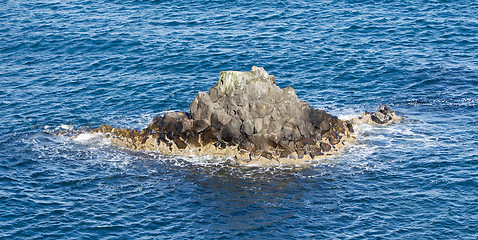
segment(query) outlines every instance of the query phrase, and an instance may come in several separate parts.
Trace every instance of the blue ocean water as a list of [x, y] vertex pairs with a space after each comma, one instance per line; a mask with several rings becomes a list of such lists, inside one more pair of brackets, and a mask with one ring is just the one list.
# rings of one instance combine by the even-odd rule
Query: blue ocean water
[[[0, 238], [5, 239], [301, 239], [478, 239], [478, 3], [469, 0], [347, 1], [238, 1], [58, 0], [1, 0], [0, 8]], [[260, 66], [276, 76], [279, 87], [293, 86], [301, 100], [344, 118], [375, 110], [381, 104], [389, 104], [406, 121], [385, 127], [365, 125], [357, 129], [357, 141], [341, 155], [317, 162], [306, 168], [287, 166], [246, 168], [236, 166], [227, 159], [168, 156], [155, 153], [129, 151], [113, 146], [103, 139], [93, 137], [73, 138], [51, 134], [65, 131], [71, 133], [106, 123], [117, 127], [140, 128], [147, 126], [154, 116], [170, 111], [186, 111], [198, 91], [207, 91], [216, 81], [221, 70], [248, 71], [254, 65]]]

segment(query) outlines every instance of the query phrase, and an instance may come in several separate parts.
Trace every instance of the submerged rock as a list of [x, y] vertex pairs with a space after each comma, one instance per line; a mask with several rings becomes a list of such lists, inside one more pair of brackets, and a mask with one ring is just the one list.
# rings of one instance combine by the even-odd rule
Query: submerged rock
[[[190, 112], [171, 112], [162, 117], [157, 115], [149, 126], [143, 130], [119, 129], [104, 125], [92, 131], [103, 133], [112, 138], [113, 143], [136, 150], [146, 150], [157, 151], [167, 154], [229, 156], [233, 157], [241, 164], [264, 164], [291, 163], [295, 164], [333, 154], [338, 151], [354, 138], [352, 121], [344, 121], [321, 110], [315, 109], [305, 102], [299, 100], [293, 88], [289, 87], [282, 89], [275, 84], [276, 79], [262, 68], [253, 66], [251, 72], [229, 71], [220, 72], [218, 83], [209, 89], [209, 93], [199, 92], [190, 105]], [[388, 123], [395, 114], [387, 107], [382, 105], [377, 113], [367, 113], [362, 117], [378, 123]]]

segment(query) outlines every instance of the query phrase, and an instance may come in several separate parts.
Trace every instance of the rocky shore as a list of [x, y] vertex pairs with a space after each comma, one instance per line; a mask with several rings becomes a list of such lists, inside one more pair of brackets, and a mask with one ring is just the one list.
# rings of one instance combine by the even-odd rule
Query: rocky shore
[[198, 155], [206, 155], [226, 157], [233, 157], [239, 164], [246, 165], [256, 164], [260, 165], [281, 164], [299, 164], [308, 160], [317, 159], [337, 153], [350, 142], [354, 140], [354, 125], [363, 122], [382, 124], [388, 124], [398, 118], [391, 109], [383, 104], [376, 113], [364, 113], [359, 117], [349, 121], [341, 120], [321, 110], [315, 109], [305, 102], [299, 100], [293, 88], [289, 87], [282, 89], [275, 84], [275, 76], [269, 74], [262, 68], [253, 66], [251, 72], [229, 71], [221, 72], [217, 83], [207, 92], [199, 92], [190, 105], [190, 112], [172, 112], [165, 115], [155, 117], [150, 125], [142, 130], [114, 128], [105, 124], [91, 132], [101, 133], [110, 138], [114, 144], [136, 150], [158, 151], [165, 154]]

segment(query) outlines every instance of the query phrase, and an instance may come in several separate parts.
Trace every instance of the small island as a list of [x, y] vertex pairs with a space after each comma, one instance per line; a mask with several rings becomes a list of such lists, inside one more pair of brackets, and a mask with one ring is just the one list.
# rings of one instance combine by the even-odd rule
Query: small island
[[113, 143], [133, 150], [156, 151], [166, 154], [195, 155], [205, 155], [225, 157], [233, 157], [238, 164], [247, 165], [299, 164], [312, 160], [330, 156], [339, 152], [354, 139], [354, 125], [363, 122], [379, 124], [389, 124], [398, 118], [391, 109], [383, 105], [374, 113], [364, 113], [360, 117], [347, 121], [331, 115], [322, 110], [315, 109], [305, 102], [299, 100], [293, 88], [289, 87], [281, 88], [277, 86], [275, 76], [267, 73], [263, 68], [254, 66], [250, 72], [232, 71], [222, 71], [216, 84], [209, 89], [209, 93], [199, 92], [190, 105], [190, 112], [172, 112], [154, 118], [147, 128], [141, 130], [116, 128], [106, 125], [90, 130], [95, 133], [101, 133], [110, 138]]

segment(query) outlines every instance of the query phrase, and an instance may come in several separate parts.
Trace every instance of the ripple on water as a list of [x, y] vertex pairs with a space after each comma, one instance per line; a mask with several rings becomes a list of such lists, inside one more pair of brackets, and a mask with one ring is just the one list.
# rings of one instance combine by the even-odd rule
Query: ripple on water
[[[466, 0], [455, 1], [451, 4], [441, 1], [394, 2], [378, 5], [376, 1], [293, 2], [195, 1], [113, 1], [89, 2], [72, 0], [59, 2], [3, 1], [0, 10], [0, 115], [0, 238], [17, 239], [50, 238], [215, 238], [307, 238], [476, 239], [478, 230], [476, 180], [478, 148], [476, 121], [478, 82], [476, 3]], [[198, 91], [207, 91], [215, 82], [221, 70], [248, 70], [253, 65], [261, 66], [276, 76], [279, 87], [293, 86], [300, 98], [314, 106], [345, 118], [376, 109], [382, 103], [388, 104], [405, 118], [404, 122], [385, 127], [365, 125], [357, 129], [357, 141], [342, 154], [307, 166], [237, 167], [230, 159], [168, 156], [116, 148], [98, 136], [80, 134], [76, 139], [51, 133], [68, 132], [70, 136], [105, 123], [116, 127], [143, 128], [157, 115], [170, 111], [186, 111]]]

